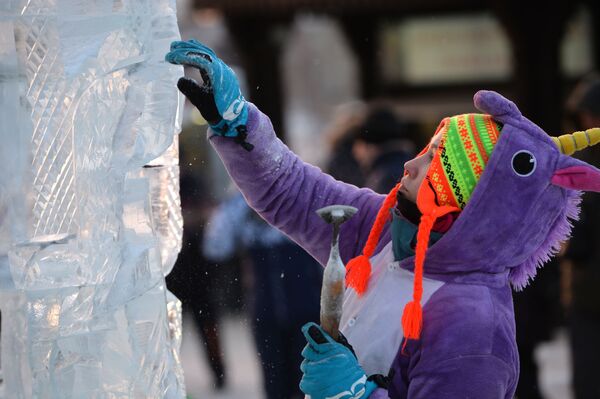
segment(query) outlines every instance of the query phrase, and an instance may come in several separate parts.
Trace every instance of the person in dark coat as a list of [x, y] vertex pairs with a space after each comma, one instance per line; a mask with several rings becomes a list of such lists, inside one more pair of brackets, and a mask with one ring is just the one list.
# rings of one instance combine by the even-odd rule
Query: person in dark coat
[[270, 226], [247, 205], [241, 194], [237, 194], [218, 207], [207, 224], [203, 242], [203, 252], [206, 257], [216, 262], [226, 261], [235, 256], [246, 259], [247, 271], [247, 302], [250, 315], [253, 335], [262, 368], [264, 389], [267, 399], [291, 399], [303, 397], [298, 385], [302, 375], [298, 366], [302, 360], [301, 353], [305, 340], [299, 328], [307, 322], [319, 318], [319, 305], [322, 270], [319, 264], [299, 246], [277, 230]]
[[387, 193], [397, 184], [398, 180], [404, 173], [403, 164], [415, 157], [415, 146], [412, 136], [414, 128], [409, 122], [398, 118], [392, 110], [378, 105], [369, 112], [363, 124], [357, 129], [353, 149], [353, 154], [358, 161], [366, 177], [364, 185], [379, 193]]
[[219, 334], [218, 318], [214, 292], [216, 272], [213, 264], [201, 254], [201, 241], [208, 202], [205, 186], [199, 176], [194, 174], [190, 167], [181, 167], [180, 193], [184, 226], [182, 242], [182, 248], [173, 269], [166, 279], [168, 289], [176, 295], [182, 303], [183, 313], [193, 321], [200, 335], [205, 350], [207, 361], [212, 373], [213, 385], [216, 389], [223, 389], [226, 383], [226, 373]]

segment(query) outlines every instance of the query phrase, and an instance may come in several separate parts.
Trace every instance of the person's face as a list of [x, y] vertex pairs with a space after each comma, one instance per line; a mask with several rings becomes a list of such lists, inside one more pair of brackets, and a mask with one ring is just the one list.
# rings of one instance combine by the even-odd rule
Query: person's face
[[361, 140], [356, 140], [353, 145], [352, 150], [353, 155], [362, 169], [368, 172], [377, 155], [379, 151], [378, 147], [375, 145], [367, 143]]
[[418, 191], [428, 171], [430, 165], [438, 148], [443, 132], [440, 132], [432, 138], [426, 151], [404, 164], [405, 173], [401, 181], [402, 185], [399, 191], [404, 197], [413, 202], [416, 203]]

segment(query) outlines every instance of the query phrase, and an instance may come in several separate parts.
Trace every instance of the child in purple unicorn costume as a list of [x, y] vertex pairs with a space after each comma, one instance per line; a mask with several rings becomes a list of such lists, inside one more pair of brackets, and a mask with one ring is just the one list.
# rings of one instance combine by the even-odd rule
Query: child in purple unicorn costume
[[387, 196], [340, 182], [298, 159], [275, 135], [269, 119], [241, 96], [235, 75], [216, 55], [199, 41], [173, 42], [166, 61], [200, 68], [204, 82], [203, 88], [183, 77], [177, 85], [210, 123], [209, 139], [249, 204], [267, 221], [287, 234], [323, 264], [328, 261], [331, 230], [314, 211], [332, 204], [352, 205], [360, 211], [340, 228], [340, 254], [347, 267], [347, 285], [340, 328], [350, 345], [336, 342], [314, 323], [302, 328], [308, 342], [303, 354], [301, 389], [311, 398], [512, 398], [517, 384], [519, 367], [511, 287], [522, 289], [570, 233], [570, 219], [576, 218], [581, 190], [600, 192], [600, 170], [567, 155], [600, 141], [600, 128], [553, 138], [523, 116], [513, 103], [494, 92], [480, 91], [474, 97], [475, 106], [485, 114], [467, 114], [444, 119], [428, 146], [416, 158], [406, 164], [403, 179]]

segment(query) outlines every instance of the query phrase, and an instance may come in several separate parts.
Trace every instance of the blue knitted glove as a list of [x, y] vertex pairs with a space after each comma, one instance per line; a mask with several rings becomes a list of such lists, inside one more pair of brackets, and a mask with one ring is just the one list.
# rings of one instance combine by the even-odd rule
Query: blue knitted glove
[[356, 358], [351, 350], [342, 344], [337, 342], [316, 324], [311, 322], [304, 325], [302, 331], [308, 342], [302, 353], [304, 360], [301, 365], [303, 375], [299, 388], [312, 399], [349, 399], [368, 398], [377, 387], [376, 382], [368, 381], [365, 373], [358, 363]]
[[252, 149], [250, 144], [245, 142], [246, 134], [246, 126], [248, 118], [248, 105], [241, 93], [238, 80], [232, 69], [216, 56], [212, 50], [194, 39], [186, 41], [176, 41], [171, 43], [170, 52], [165, 56], [165, 60], [173, 64], [192, 66], [199, 69], [204, 83], [201, 87], [193, 79], [181, 78], [177, 85], [180, 90], [198, 109], [216, 134], [227, 137], [232, 137], [248, 150]]

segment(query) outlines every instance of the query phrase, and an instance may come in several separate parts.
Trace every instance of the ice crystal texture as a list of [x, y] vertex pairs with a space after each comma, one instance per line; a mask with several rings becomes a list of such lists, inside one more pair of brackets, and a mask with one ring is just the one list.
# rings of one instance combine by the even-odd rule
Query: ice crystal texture
[[2, 312], [2, 365], [6, 398], [184, 398], [185, 392], [179, 354], [181, 331], [180, 301], [167, 291], [164, 278], [173, 265], [181, 245], [182, 221], [180, 208], [177, 140], [181, 119], [181, 101], [175, 83], [182, 70], [163, 61], [171, 41], [179, 39], [174, 0], [4, 0], [0, 2], [0, 157], [3, 165], [0, 174], [0, 308]]

